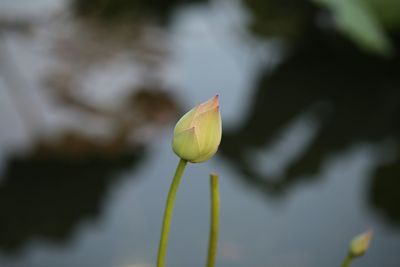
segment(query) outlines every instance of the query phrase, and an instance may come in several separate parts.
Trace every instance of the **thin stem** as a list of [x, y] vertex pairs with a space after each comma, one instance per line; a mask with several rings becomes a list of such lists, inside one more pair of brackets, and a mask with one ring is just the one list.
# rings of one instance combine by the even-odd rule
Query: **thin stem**
[[209, 241], [208, 252], [207, 267], [214, 267], [216, 259], [217, 251], [218, 236], [219, 228], [219, 217], [220, 203], [219, 190], [218, 175], [214, 174], [210, 175], [211, 198], [211, 225], [210, 230]]
[[173, 180], [171, 184], [167, 199], [164, 215], [159, 246], [157, 262], [157, 267], [165, 267], [165, 261], [168, 243], [169, 233], [176, 195], [181, 179], [183, 172], [188, 161], [181, 159], [178, 164], [175, 173]]
[[353, 258], [351, 254], [348, 254], [342, 263], [342, 265], [340, 266], [345, 267], [350, 267], [351, 261], [352, 263]]

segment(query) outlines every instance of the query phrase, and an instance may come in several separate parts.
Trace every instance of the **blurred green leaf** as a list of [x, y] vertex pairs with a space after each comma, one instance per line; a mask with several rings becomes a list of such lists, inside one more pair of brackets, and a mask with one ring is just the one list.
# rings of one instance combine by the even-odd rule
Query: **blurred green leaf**
[[399, 30], [400, 28], [400, 1], [398, 0], [365, 0], [374, 10], [374, 12], [381, 23], [386, 29], [391, 30]]
[[333, 12], [336, 24], [339, 30], [341, 31], [361, 47], [366, 50], [387, 55], [392, 52], [392, 47], [389, 39], [381, 22], [376, 15], [373, 8], [364, 0], [313, 0], [317, 3], [327, 8]]

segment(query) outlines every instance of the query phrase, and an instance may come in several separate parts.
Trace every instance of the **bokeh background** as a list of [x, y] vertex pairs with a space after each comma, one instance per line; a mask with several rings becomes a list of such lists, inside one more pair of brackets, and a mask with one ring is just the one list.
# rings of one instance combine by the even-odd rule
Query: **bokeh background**
[[0, 0], [0, 267], [154, 267], [165, 199], [177, 160], [170, 147], [172, 127], [182, 113], [216, 94], [220, 94], [223, 123], [223, 140], [217, 155], [207, 163], [189, 165], [178, 194], [168, 256], [168, 265], [176, 267], [205, 266], [209, 221], [209, 172], [220, 173], [222, 207], [220, 240], [217, 267], [289, 267], [338, 266], [346, 253], [349, 239], [371, 227], [375, 234], [369, 253], [354, 262], [354, 267], [400, 266], [400, 1], [396, 0], [33, 0]]

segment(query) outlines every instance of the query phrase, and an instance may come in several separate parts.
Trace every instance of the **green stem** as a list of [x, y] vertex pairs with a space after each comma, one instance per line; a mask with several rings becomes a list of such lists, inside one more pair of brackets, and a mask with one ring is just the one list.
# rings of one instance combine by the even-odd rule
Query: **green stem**
[[219, 190], [218, 175], [214, 174], [210, 175], [211, 198], [211, 225], [210, 230], [209, 241], [208, 252], [207, 267], [214, 267], [217, 253], [218, 234], [219, 230], [219, 217], [220, 203]]
[[163, 222], [160, 239], [159, 246], [157, 262], [157, 267], [165, 267], [165, 261], [168, 243], [169, 233], [176, 195], [181, 179], [183, 172], [188, 161], [181, 159], [176, 169], [174, 177], [170, 187], [165, 208]]
[[352, 263], [353, 258], [351, 254], [348, 254], [342, 263], [342, 265], [340, 266], [345, 267], [350, 267], [351, 261]]

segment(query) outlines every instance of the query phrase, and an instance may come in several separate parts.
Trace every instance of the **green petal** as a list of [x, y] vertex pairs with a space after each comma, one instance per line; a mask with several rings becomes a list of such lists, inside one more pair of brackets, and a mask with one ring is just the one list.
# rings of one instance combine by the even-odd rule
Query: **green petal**
[[200, 151], [201, 156], [195, 161], [199, 162], [204, 161], [210, 158], [217, 150], [221, 140], [222, 132], [221, 119], [220, 114], [218, 108], [216, 108], [209, 111], [203, 113], [198, 116], [194, 118], [194, 127], [196, 127], [196, 132], [199, 145]]
[[197, 108], [198, 107], [195, 107], [182, 116], [178, 122], [177, 122], [175, 127], [174, 130], [174, 135], [178, 134], [193, 127], [192, 124], [194, 118], [196, 114]]
[[198, 142], [197, 137], [195, 131], [197, 130], [193, 127], [191, 128], [183, 131], [175, 135], [174, 135], [172, 147], [174, 152], [181, 158], [191, 162], [195, 160], [199, 157], [200, 153], [199, 145]]

